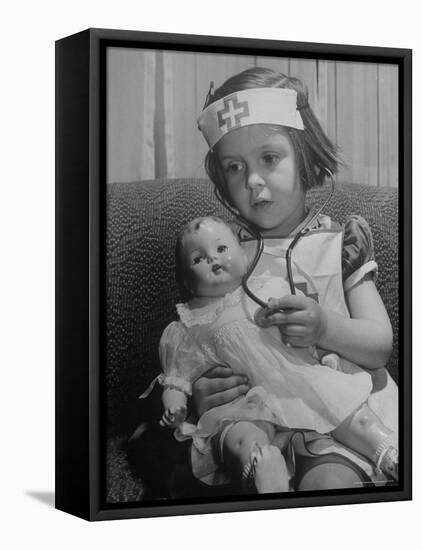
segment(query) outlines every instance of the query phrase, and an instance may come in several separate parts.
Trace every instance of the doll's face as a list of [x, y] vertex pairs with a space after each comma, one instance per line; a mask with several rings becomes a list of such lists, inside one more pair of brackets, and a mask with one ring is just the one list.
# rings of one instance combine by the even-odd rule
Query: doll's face
[[289, 137], [284, 128], [261, 124], [257, 124], [239, 128], [225, 135], [218, 144], [218, 156], [232, 202], [243, 218], [258, 227], [265, 234], [272, 234], [286, 235], [303, 220], [305, 212], [305, 194], [298, 178], [295, 153]]
[[183, 239], [183, 260], [186, 276], [186, 284], [195, 296], [211, 297], [222, 296], [234, 290], [241, 284], [241, 280], [246, 270], [247, 261], [244, 253], [229, 227], [222, 223], [210, 219], [202, 222], [197, 230], [185, 235]]

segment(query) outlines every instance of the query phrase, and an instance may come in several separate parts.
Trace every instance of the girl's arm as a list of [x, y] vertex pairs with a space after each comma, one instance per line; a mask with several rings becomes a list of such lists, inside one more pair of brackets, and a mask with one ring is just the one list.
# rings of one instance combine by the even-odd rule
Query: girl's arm
[[345, 295], [351, 318], [346, 318], [332, 312], [325, 312], [326, 325], [318, 345], [325, 349], [337, 352], [344, 357], [369, 369], [384, 367], [388, 360], [392, 350], [393, 333], [390, 321], [384, 305], [370, 274], [369, 274], [348, 291]]
[[388, 360], [392, 347], [392, 328], [383, 303], [369, 273], [346, 293], [346, 301], [350, 311], [351, 319], [323, 308], [312, 299], [301, 295], [288, 295], [278, 299], [272, 299], [260, 326], [278, 325], [285, 343], [298, 347], [304, 347], [316, 345], [328, 351], [335, 352], [347, 359], [369, 369], [376, 369], [384, 366]]
[[223, 405], [232, 401], [238, 397], [246, 394], [250, 389], [247, 377], [233, 374], [231, 367], [224, 365], [216, 365], [193, 383], [192, 390], [193, 400], [195, 404], [197, 413], [199, 417], [209, 410], [218, 406]]

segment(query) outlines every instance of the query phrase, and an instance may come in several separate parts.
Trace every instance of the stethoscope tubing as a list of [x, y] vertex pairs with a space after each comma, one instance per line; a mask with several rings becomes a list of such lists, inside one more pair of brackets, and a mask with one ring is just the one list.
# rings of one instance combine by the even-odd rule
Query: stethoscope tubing
[[[335, 189], [335, 181], [333, 175], [330, 175], [330, 179], [331, 187], [329, 195], [323, 203], [300, 231], [295, 235], [286, 252], [286, 266], [288, 282], [291, 294], [294, 295], [296, 294], [292, 270], [292, 253], [299, 240], [308, 232], [314, 222], [325, 208], [331, 199]], [[257, 248], [253, 259], [247, 271], [242, 279], [242, 286], [246, 294], [256, 303], [261, 307], [266, 308], [267, 304], [252, 292], [248, 286], [248, 281], [260, 259], [264, 249], [264, 240], [260, 231], [253, 226], [247, 224], [237, 216], [239, 223], [257, 239]]]

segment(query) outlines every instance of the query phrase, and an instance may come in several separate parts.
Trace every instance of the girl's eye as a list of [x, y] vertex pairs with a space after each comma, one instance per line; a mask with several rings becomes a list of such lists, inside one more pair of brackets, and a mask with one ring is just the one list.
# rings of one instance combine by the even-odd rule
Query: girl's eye
[[225, 171], [230, 174], [233, 175], [239, 174], [244, 168], [244, 164], [241, 162], [232, 162], [226, 166]]
[[277, 164], [280, 159], [279, 155], [272, 153], [265, 153], [262, 158], [265, 165], [270, 166]]
[[219, 253], [223, 253], [227, 251], [228, 249], [229, 248], [225, 245], [219, 245], [217, 248], [217, 252]]

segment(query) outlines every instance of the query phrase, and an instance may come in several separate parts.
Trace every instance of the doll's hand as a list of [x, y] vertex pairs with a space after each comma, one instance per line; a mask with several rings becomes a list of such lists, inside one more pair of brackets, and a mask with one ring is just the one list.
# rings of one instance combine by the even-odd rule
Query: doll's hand
[[284, 343], [297, 347], [306, 347], [317, 345], [324, 336], [326, 329], [326, 316], [322, 307], [312, 299], [303, 295], [287, 295], [281, 298], [271, 298], [268, 302], [268, 307], [262, 310], [255, 318], [257, 324], [263, 327], [277, 325], [282, 335]]
[[186, 406], [180, 406], [176, 408], [170, 408], [166, 409], [159, 423], [162, 427], [166, 426], [170, 428], [175, 428], [181, 425], [185, 421], [187, 414], [187, 410]]
[[186, 395], [181, 391], [175, 388], [170, 387], [166, 387], [162, 396], [164, 412], [161, 418], [160, 423], [161, 426], [166, 426], [171, 428], [175, 428], [184, 422], [187, 416]]

